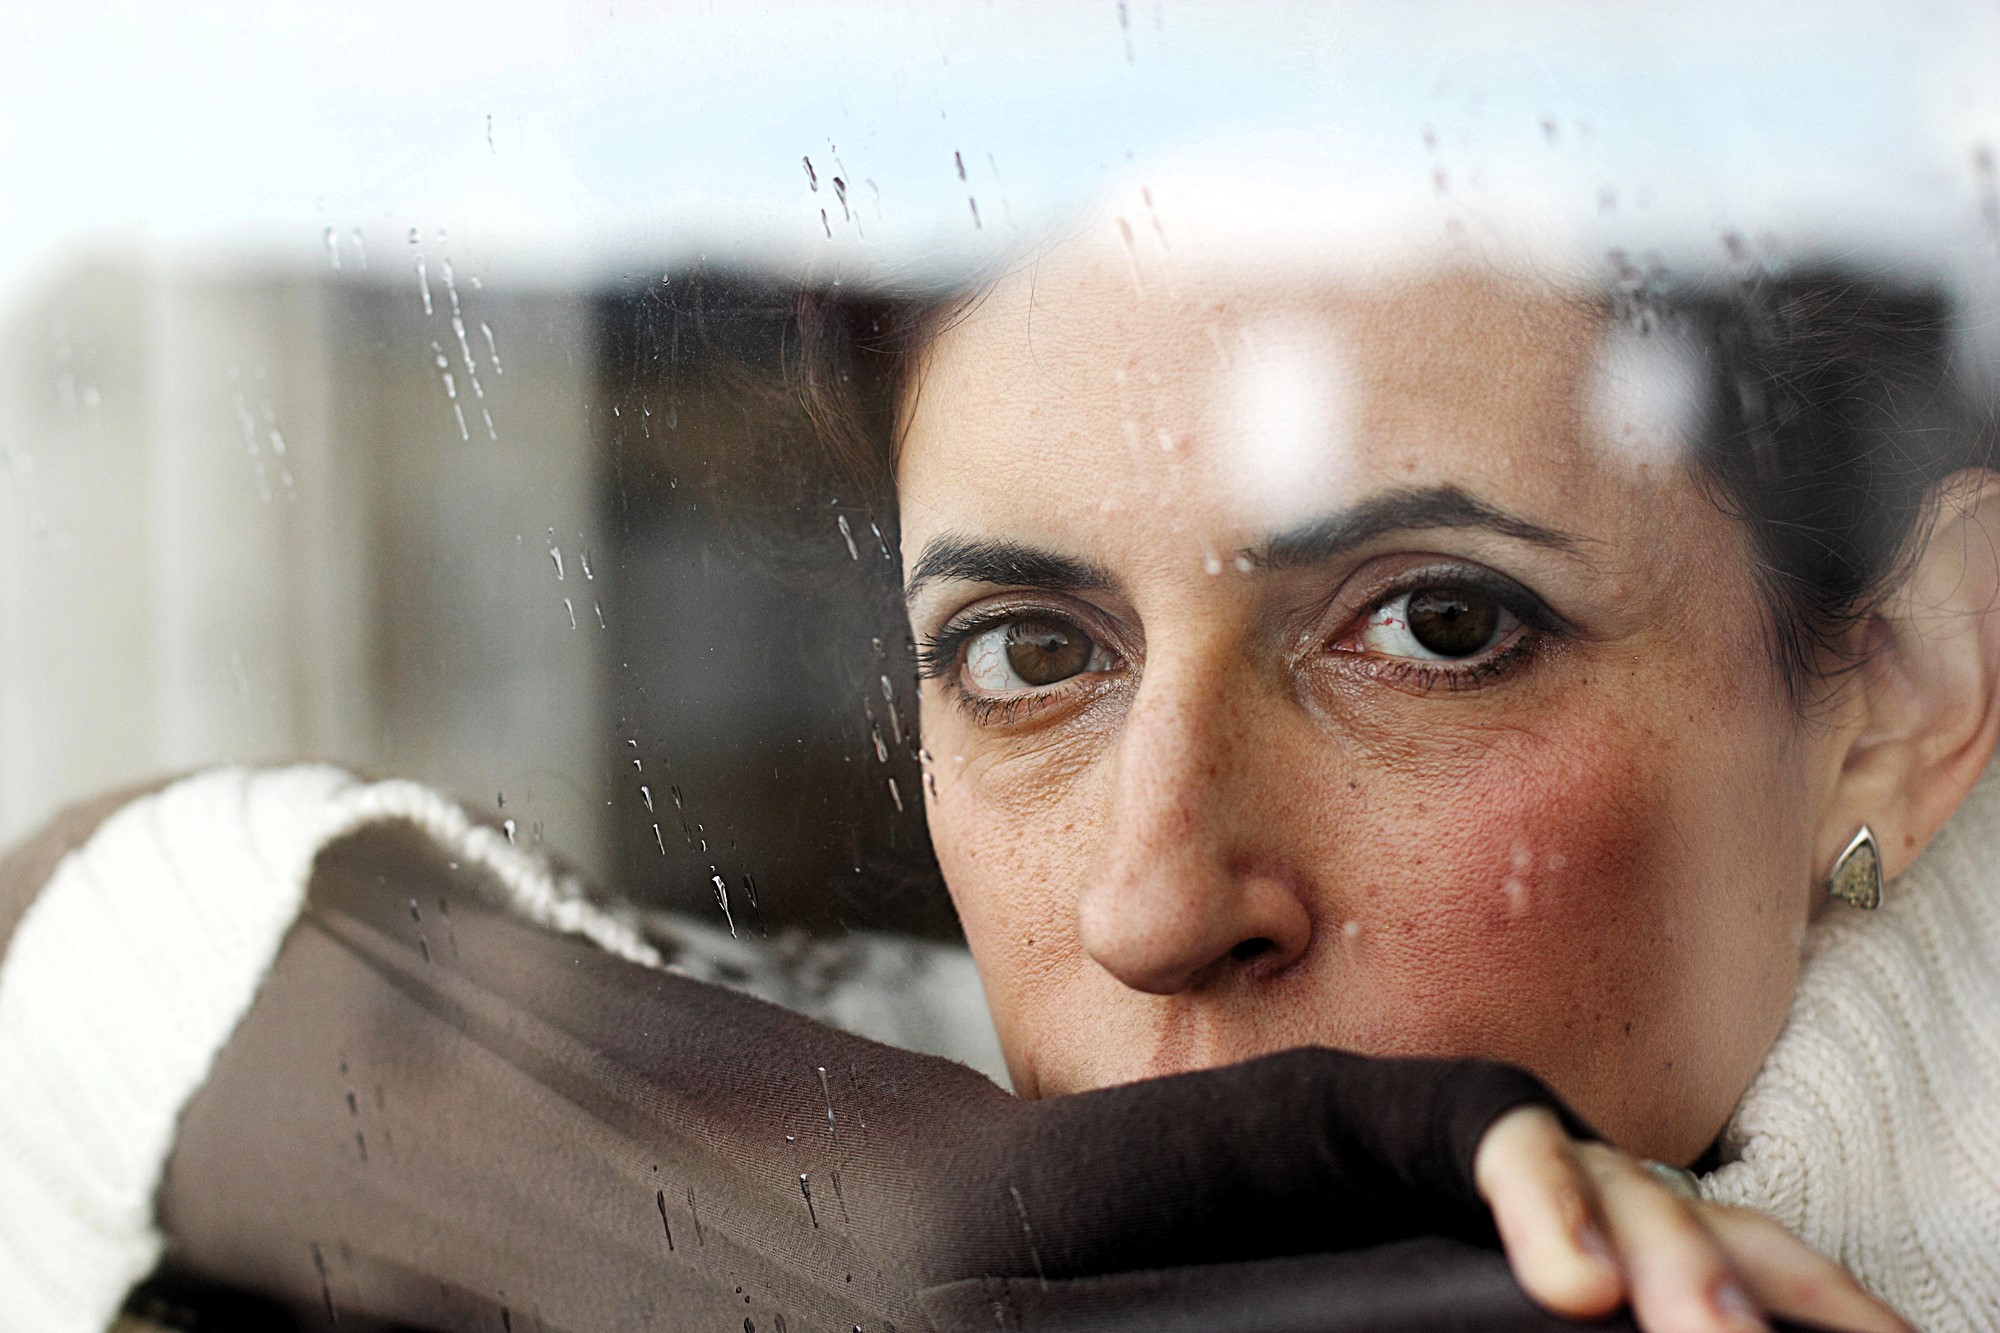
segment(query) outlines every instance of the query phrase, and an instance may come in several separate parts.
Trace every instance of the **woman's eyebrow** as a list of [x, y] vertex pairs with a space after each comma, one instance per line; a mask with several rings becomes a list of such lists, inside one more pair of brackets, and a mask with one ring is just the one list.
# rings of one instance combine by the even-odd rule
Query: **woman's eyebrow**
[[959, 580], [1037, 588], [1053, 591], [1074, 591], [1103, 589], [1113, 585], [1110, 575], [1096, 566], [1074, 558], [1013, 542], [974, 539], [946, 534], [927, 543], [905, 587], [905, 603], [912, 602], [926, 585], [940, 580]]
[[1366, 542], [1394, 531], [1434, 528], [1482, 528], [1505, 536], [1572, 553], [1583, 539], [1509, 513], [1450, 486], [1389, 491], [1335, 513], [1317, 518], [1273, 537], [1261, 547], [1241, 553], [1261, 569], [1277, 569], [1329, 561]]

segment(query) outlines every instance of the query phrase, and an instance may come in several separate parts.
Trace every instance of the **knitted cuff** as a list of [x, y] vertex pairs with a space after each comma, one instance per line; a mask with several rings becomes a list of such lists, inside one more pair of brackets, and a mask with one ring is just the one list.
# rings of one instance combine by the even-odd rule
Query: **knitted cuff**
[[628, 927], [583, 900], [577, 888], [436, 793], [407, 781], [365, 785], [329, 766], [303, 766], [273, 771], [218, 770], [187, 779], [120, 809], [60, 865], [19, 922], [0, 972], [0, 1333], [102, 1333], [132, 1286], [155, 1266], [165, 1245], [154, 1220], [154, 1196], [172, 1150], [178, 1118], [254, 999], [305, 899], [315, 857], [328, 842], [365, 824], [393, 818], [411, 821], [463, 859], [491, 866], [509, 907], [534, 922], [585, 936], [634, 961], [657, 964], [659, 958]]

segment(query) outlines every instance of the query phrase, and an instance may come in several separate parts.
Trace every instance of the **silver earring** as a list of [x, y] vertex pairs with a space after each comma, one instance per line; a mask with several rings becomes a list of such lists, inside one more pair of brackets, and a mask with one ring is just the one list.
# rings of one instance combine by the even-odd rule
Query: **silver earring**
[[1883, 881], [1880, 856], [1872, 830], [1864, 823], [1838, 857], [1827, 879], [1827, 890], [1830, 895], [1862, 910], [1873, 910], [1880, 905]]

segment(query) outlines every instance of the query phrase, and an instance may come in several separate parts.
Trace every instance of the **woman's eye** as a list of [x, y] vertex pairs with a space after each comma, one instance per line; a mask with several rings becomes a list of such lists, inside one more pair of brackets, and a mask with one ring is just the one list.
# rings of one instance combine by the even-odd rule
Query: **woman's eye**
[[1358, 636], [1361, 648], [1387, 656], [1423, 660], [1453, 660], [1475, 657], [1501, 644], [1520, 626], [1521, 621], [1490, 595], [1466, 588], [1434, 587], [1403, 593], [1378, 607]]
[[1051, 685], [1093, 669], [1103, 669], [1104, 650], [1076, 625], [1050, 617], [1023, 617], [983, 630], [966, 641], [964, 676], [966, 683], [979, 691], [999, 693]]

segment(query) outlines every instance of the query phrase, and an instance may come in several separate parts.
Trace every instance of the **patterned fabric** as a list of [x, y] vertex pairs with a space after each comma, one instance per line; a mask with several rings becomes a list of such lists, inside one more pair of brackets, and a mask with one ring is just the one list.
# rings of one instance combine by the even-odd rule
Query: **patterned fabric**
[[2000, 778], [1988, 777], [1873, 913], [1833, 904], [1809, 932], [1806, 963], [1788, 1023], [1724, 1132], [1723, 1165], [1702, 1182], [1706, 1197], [1765, 1210], [1847, 1267], [1918, 1326], [1932, 1332], [2000, 1329], [2000, 855]]

